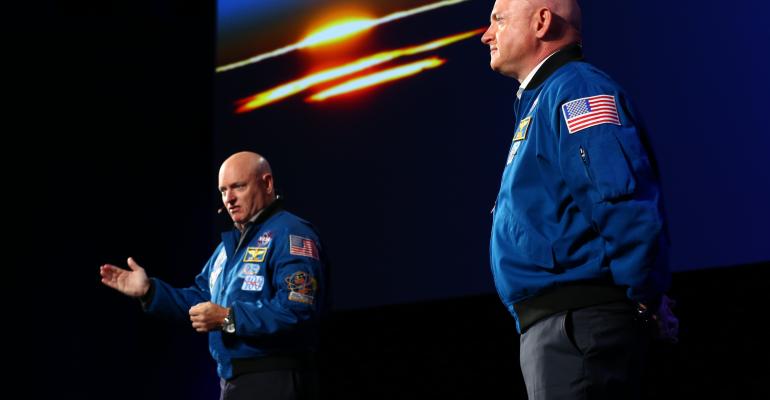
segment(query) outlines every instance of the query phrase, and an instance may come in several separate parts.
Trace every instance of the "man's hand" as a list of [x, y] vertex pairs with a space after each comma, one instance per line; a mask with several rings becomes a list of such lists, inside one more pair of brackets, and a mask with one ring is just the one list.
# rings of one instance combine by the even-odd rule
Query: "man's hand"
[[662, 341], [673, 344], [678, 342], [679, 322], [677, 318], [673, 313], [672, 309], [675, 305], [675, 301], [671, 299], [667, 296], [663, 294], [658, 310], [652, 316], [653, 320], [655, 320], [657, 327], [657, 337]]
[[215, 330], [219, 330], [222, 326], [225, 318], [228, 314], [228, 309], [210, 302], [202, 302], [190, 308], [189, 313], [193, 328], [198, 332], [209, 332]]
[[127, 261], [130, 271], [110, 264], [105, 264], [100, 267], [101, 282], [106, 285], [126, 295], [133, 297], [140, 297], [146, 294], [150, 287], [150, 281], [144, 269], [135, 262], [130, 256]]

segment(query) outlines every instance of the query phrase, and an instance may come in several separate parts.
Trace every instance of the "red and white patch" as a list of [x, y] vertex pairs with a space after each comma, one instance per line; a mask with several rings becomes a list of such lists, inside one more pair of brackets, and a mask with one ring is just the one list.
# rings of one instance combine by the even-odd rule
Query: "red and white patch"
[[601, 124], [611, 124], [620, 125], [619, 117], [614, 96], [610, 95], [598, 95], [570, 101], [562, 105], [562, 111], [569, 133], [573, 134], [584, 129]]

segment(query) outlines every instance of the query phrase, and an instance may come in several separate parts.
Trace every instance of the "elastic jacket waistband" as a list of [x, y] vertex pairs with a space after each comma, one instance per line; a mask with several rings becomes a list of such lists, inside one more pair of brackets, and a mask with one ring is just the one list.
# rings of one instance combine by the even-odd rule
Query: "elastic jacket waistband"
[[607, 284], [585, 283], [577, 283], [558, 287], [547, 291], [543, 293], [514, 304], [514, 309], [518, 317], [521, 333], [538, 321], [542, 319], [562, 311], [577, 309], [595, 305], [623, 301], [629, 301], [624, 288]]
[[309, 369], [314, 367], [315, 363], [315, 358], [313, 353], [302, 353], [300, 354], [293, 354], [273, 355], [257, 358], [249, 358], [233, 359], [232, 364], [233, 378], [241, 374], [292, 369]]

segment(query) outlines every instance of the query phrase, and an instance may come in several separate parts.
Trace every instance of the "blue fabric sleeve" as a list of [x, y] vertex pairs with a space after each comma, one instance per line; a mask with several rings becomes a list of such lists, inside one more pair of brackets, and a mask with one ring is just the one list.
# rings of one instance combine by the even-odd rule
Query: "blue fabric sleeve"
[[[152, 279], [155, 290], [154, 296], [146, 310], [148, 313], [178, 321], [185, 322], [189, 322], [189, 309], [196, 304], [203, 302], [210, 301], [210, 295], [208, 282], [208, 278], [214, 258], [213, 256], [205, 266], [201, 273], [195, 278], [195, 284], [187, 288], [175, 288], [159, 279], [153, 277]], [[218, 254], [218, 249], [214, 254]]]
[[[663, 232], [660, 189], [640, 137], [641, 132], [624, 97], [617, 89], [602, 87], [582, 87], [575, 91], [574, 98], [564, 99], [557, 109], [559, 113], [559, 163], [562, 174], [571, 194], [586, 218], [605, 242], [605, 252], [613, 279], [616, 284], [628, 287], [628, 297], [639, 302], [655, 302], [668, 287], [667, 266], [665, 260], [661, 260], [660, 246]], [[614, 97], [620, 123], [603, 123], [570, 134], [562, 107], [565, 102], [594, 95], [610, 95]]]

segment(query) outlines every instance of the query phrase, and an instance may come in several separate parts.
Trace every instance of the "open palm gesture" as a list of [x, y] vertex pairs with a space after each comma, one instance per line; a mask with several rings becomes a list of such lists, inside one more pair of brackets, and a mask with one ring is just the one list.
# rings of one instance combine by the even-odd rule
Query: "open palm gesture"
[[141, 297], [149, 291], [150, 282], [145, 270], [134, 261], [130, 256], [127, 261], [130, 271], [111, 264], [105, 264], [100, 267], [101, 282], [106, 285], [126, 295], [133, 297]]

